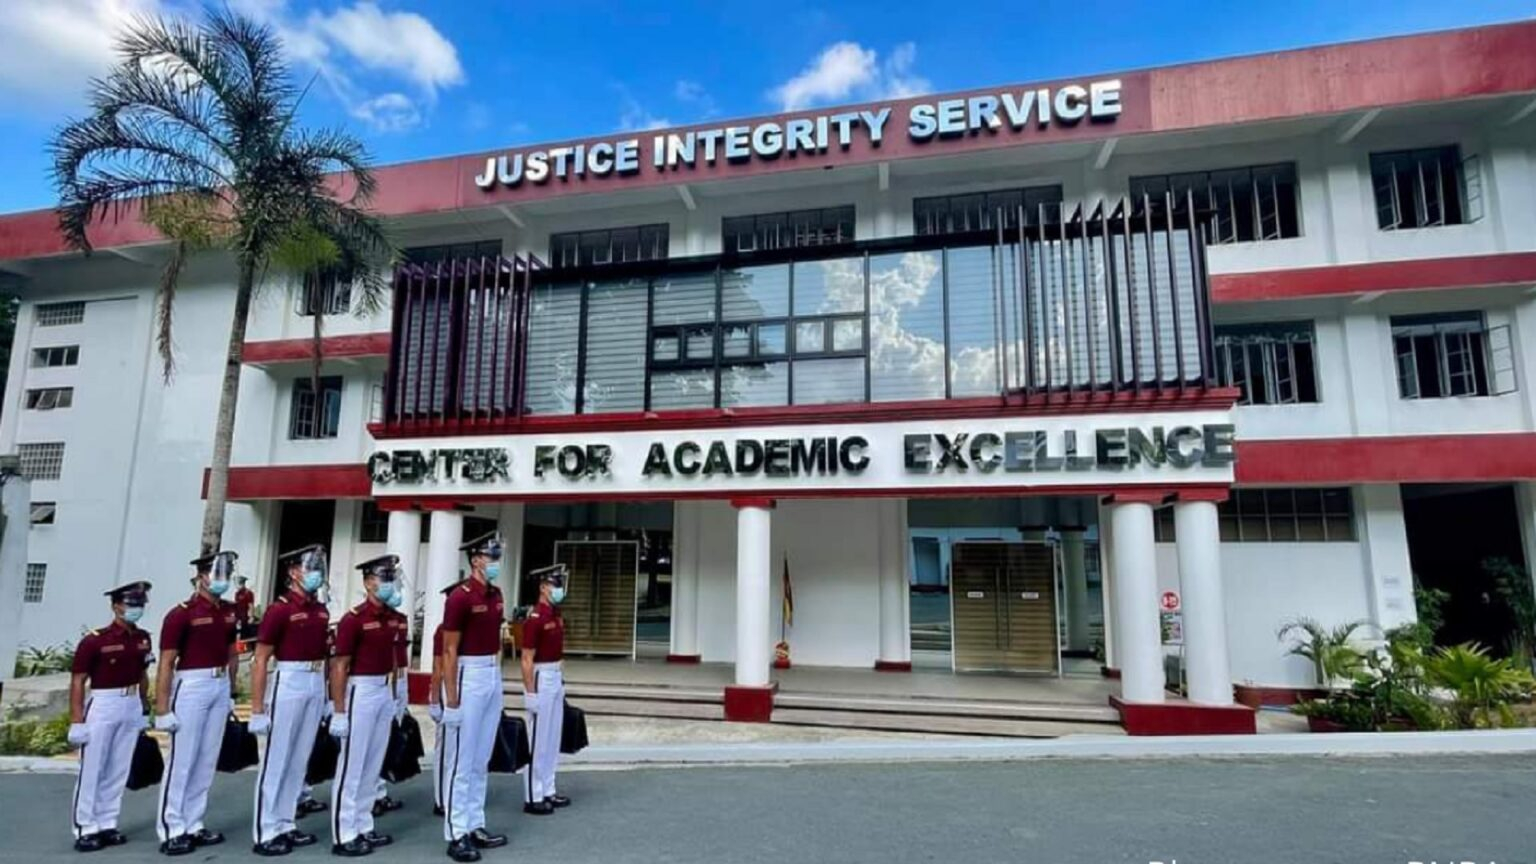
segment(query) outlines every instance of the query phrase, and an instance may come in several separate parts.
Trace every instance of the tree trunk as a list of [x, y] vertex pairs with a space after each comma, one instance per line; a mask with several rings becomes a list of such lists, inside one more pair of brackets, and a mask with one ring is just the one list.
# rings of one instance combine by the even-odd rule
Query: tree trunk
[[239, 265], [237, 290], [219, 402], [203, 523], [200, 554], [207, 555], [220, 550], [228, 488], [230, 459], [243, 358], [243, 348], [254, 287], [255, 262], [242, 255]]

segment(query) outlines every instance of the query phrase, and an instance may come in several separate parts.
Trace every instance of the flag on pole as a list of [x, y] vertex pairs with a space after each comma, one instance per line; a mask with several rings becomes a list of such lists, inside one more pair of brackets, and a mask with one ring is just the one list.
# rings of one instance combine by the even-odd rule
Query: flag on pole
[[781, 638], [784, 638], [788, 627], [792, 625], [794, 607], [792, 583], [786, 555], [784, 560], [782, 586], [783, 600]]

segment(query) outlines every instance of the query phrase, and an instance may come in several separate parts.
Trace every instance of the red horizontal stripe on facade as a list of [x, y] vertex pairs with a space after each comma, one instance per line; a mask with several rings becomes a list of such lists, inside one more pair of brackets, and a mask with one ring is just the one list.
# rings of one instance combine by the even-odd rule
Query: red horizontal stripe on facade
[[[1124, 111], [1114, 122], [1052, 127], [1045, 135], [974, 135], [938, 144], [913, 142], [902, 132], [909, 104], [1054, 85], [1061, 82], [1042, 82], [844, 107], [847, 112], [892, 107], [891, 125], [882, 147], [860, 140], [850, 148], [812, 156], [735, 164], [725, 161], [667, 172], [650, 170], [651, 136], [695, 127], [640, 133], [642, 172], [628, 178], [589, 177], [583, 182], [553, 181], [485, 192], [472, 181], [497, 151], [384, 166], [375, 171], [379, 188], [373, 204], [380, 216], [400, 216], [487, 207], [495, 204], [830, 167], [841, 167], [1028, 145], [1032, 142], [1087, 140], [1348, 112], [1375, 108], [1536, 90], [1536, 22], [1524, 22], [1312, 48], [1139, 71], [1075, 76], [1072, 82], [1120, 77]], [[0, 261], [67, 253], [51, 209], [0, 217]], [[90, 237], [98, 248], [153, 242], [158, 235], [130, 211], [92, 226]], [[801, 113], [732, 120], [736, 125], [806, 116]], [[547, 142], [544, 147], [612, 140], [613, 135], [568, 142]], [[338, 192], [348, 192], [349, 180], [337, 177]]]
[[1236, 479], [1237, 485], [1302, 485], [1368, 483], [1500, 481], [1536, 479], [1536, 433], [1493, 433], [1464, 435], [1366, 436], [1349, 438], [1239, 441], [1237, 445]]
[[[249, 365], [260, 365], [291, 362], [309, 362], [313, 356], [314, 342], [309, 338], [256, 341], [245, 342], [243, 349], [243, 362]], [[388, 356], [392, 339], [391, 334], [387, 332], [323, 336], [321, 340], [321, 357], [326, 358], [336, 358], [378, 356]]]
[[1211, 275], [1211, 295], [1215, 303], [1294, 299], [1308, 297], [1426, 289], [1475, 287], [1536, 282], [1536, 253], [1523, 252], [1286, 269], [1260, 272], [1217, 274]]
[[[228, 500], [235, 501], [298, 499], [347, 499], [370, 498], [372, 494], [371, 481], [365, 464], [282, 465], [231, 467], [229, 471]], [[204, 469], [202, 497], [207, 498], [209, 471]]]

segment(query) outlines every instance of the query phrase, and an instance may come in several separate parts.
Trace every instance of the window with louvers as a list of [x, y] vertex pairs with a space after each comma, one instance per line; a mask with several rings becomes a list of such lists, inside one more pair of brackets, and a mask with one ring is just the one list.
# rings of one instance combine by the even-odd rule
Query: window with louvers
[[665, 259], [669, 254], [669, 226], [666, 222], [639, 226], [552, 234], [550, 240], [551, 266], [555, 268], [586, 267]]
[[855, 206], [843, 206], [724, 218], [722, 224], [722, 247], [726, 253], [743, 253], [786, 248], [803, 248], [851, 243], [855, 238]]
[[1314, 339], [1312, 322], [1285, 322], [1269, 324], [1217, 327], [1215, 338], [1217, 383], [1222, 386], [1238, 387], [1242, 392], [1238, 405], [1274, 405], [1318, 402], [1318, 391], [1315, 372]]
[[1130, 197], [1137, 206], [1148, 203], [1154, 208], [1164, 208], [1167, 194], [1185, 205], [1191, 198], [1196, 210], [1211, 213], [1206, 222], [1206, 242], [1212, 244], [1266, 241], [1300, 236], [1298, 180], [1295, 162], [1131, 178]]
[[583, 358], [584, 377], [580, 412], [585, 413], [607, 413], [643, 410], [644, 403], [647, 285], [643, 279], [591, 283], [587, 288], [585, 352]]
[[1026, 188], [918, 198], [913, 201], [913, 227], [917, 236], [937, 235], [996, 230], [999, 213], [1004, 229], [1017, 229], [1021, 207], [1025, 226], [1059, 220], [1064, 190], [1059, 184]]

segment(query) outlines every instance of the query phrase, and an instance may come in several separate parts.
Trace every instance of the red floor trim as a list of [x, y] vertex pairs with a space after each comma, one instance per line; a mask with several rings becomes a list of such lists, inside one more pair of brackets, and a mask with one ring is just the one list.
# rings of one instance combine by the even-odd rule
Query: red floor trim
[[912, 672], [912, 663], [909, 661], [892, 661], [877, 659], [874, 665], [875, 671], [892, 672]]
[[1297, 268], [1259, 272], [1216, 274], [1211, 275], [1212, 300], [1217, 303], [1278, 300], [1310, 297], [1396, 291], [1475, 287], [1536, 282], [1536, 253], [1524, 252]]
[[701, 663], [701, 656], [697, 654], [673, 654], [669, 653], [666, 657], [666, 662], [671, 664], [696, 665]]
[[[249, 341], [244, 344], [242, 358], [245, 365], [266, 365], [284, 363], [311, 362], [313, 349], [313, 340], [308, 338], [259, 341]], [[370, 333], [323, 336], [321, 340], [321, 357], [326, 358], [352, 358], [373, 356], [388, 357], [392, 340], [390, 332]]]
[[[227, 500], [240, 501], [286, 499], [317, 499], [370, 498], [372, 494], [371, 481], [364, 464], [285, 465], [230, 467]], [[203, 471], [202, 498], [207, 498], [209, 471]]]
[[1536, 478], [1536, 432], [1445, 435], [1395, 436], [1237, 441], [1235, 475], [1237, 485], [1289, 485], [1367, 483], [1504, 481]]
[[724, 716], [727, 721], [740, 722], [771, 722], [774, 688], [770, 686], [749, 686], [727, 685], [724, 690]]
[[1165, 703], [1132, 703], [1111, 695], [1108, 702], [1120, 713], [1122, 725], [1129, 735], [1140, 736], [1256, 734], [1256, 712], [1245, 705], [1217, 706], [1199, 705], [1172, 697]]

